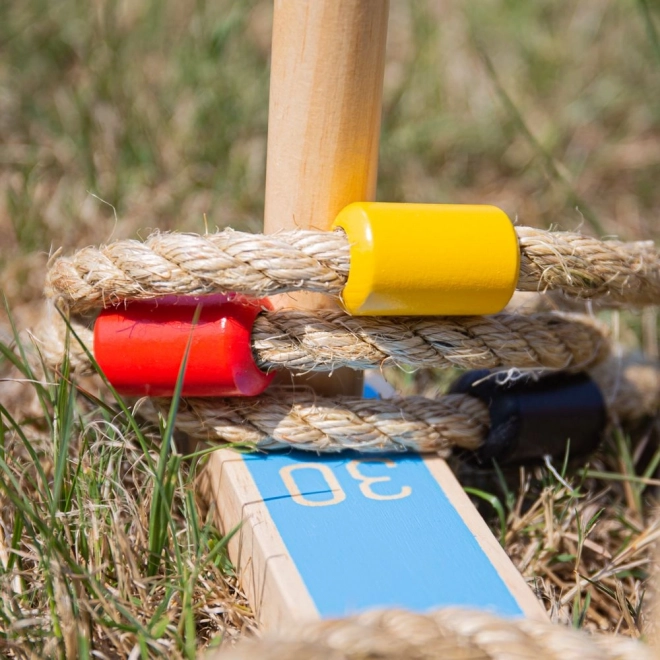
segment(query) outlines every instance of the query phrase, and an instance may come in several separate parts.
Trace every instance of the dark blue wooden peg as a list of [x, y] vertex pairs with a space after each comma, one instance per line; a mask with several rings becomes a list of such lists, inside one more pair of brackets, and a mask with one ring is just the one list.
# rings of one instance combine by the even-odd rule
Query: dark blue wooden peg
[[569, 374], [561, 372], [543, 376], [507, 371], [491, 372], [486, 369], [464, 373], [451, 387], [450, 392], [469, 394], [481, 400], [489, 407], [491, 427], [485, 442], [472, 458], [478, 465], [488, 465], [494, 460], [501, 464], [524, 464], [540, 462], [548, 455], [556, 459], [563, 459], [568, 447], [571, 458], [588, 456], [597, 448], [602, 438], [607, 420], [605, 401], [597, 385], [585, 374]]

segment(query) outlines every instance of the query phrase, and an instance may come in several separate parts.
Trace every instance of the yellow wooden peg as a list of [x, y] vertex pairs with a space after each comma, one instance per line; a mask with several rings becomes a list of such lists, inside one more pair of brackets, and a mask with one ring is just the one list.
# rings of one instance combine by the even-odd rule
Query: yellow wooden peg
[[443, 205], [357, 202], [345, 207], [336, 218], [332, 228], [341, 228], [348, 236], [351, 260], [348, 280], [342, 294], [342, 302], [348, 312], [354, 315], [478, 315], [497, 313], [505, 307], [515, 290], [519, 274], [519, 247], [514, 227], [505, 213], [497, 207], [482, 205]]

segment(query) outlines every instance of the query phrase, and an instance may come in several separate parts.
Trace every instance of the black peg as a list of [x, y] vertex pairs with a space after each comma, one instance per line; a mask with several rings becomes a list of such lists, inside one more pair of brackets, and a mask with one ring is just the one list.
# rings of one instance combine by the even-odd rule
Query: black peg
[[500, 464], [525, 464], [541, 462], [547, 454], [556, 459], [563, 459], [568, 446], [570, 458], [584, 457], [590, 454], [598, 447], [606, 427], [607, 417], [604, 398], [597, 385], [585, 374], [569, 374], [560, 372], [540, 377], [519, 372], [478, 370], [465, 373], [451, 385], [450, 392], [468, 394], [482, 400], [489, 407], [491, 427], [484, 444], [471, 457], [478, 465], [489, 465], [494, 459]]

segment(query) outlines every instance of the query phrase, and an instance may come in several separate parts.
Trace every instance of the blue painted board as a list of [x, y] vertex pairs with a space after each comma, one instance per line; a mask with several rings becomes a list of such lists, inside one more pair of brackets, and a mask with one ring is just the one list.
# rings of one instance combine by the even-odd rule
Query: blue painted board
[[445, 606], [463, 606], [487, 609], [505, 616], [523, 616], [522, 609], [421, 457], [415, 454], [369, 455], [353, 453], [319, 456], [304, 451], [246, 455], [244, 460], [291, 557], [322, 617], [341, 616], [374, 607], [402, 607], [416, 611]]

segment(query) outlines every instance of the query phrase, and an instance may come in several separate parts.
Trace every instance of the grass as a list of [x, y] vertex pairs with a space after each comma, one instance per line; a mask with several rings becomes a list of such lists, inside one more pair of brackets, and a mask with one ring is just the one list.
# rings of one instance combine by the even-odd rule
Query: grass
[[[490, 490], [501, 493], [499, 500], [491, 503], [496, 507], [501, 520], [501, 509], [508, 513], [502, 531], [502, 543], [518, 568], [529, 579], [537, 594], [555, 619], [579, 628], [610, 630], [638, 637], [649, 633], [652, 623], [644, 609], [646, 588], [645, 583], [650, 571], [652, 558], [650, 551], [660, 536], [660, 523], [655, 519], [635, 514], [627, 501], [621, 483], [635, 483], [635, 476], [601, 471], [595, 474], [587, 468], [568, 470], [555, 466], [552, 471], [546, 469], [522, 470], [516, 481], [517, 490], [513, 491], [503, 482]], [[593, 460], [606, 460], [606, 453]]]
[[80, 658], [97, 657], [140, 657], [195, 658], [198, 645], [216, 642], [251, 623], [249, 611], [237, 594], [225, 547], [230, 535], [221, 537], [209, 521], [201, 517], [195, 500], [193, 480], [199, 455], [184, 456], [173, 438], [173, 411], [158, 429], [143, 430], [119, 398], [111, 406], [72, 384], [66, 363], [61, 374], [43, 373], [30, 366], [36, 355], [17, 338], [13, 349], [1, 344], [0, 351], [31, 384], [43, 414], [19, 423], [6, 406], [0, 406], [0, 494], [2, 537], [0, 541], [0, 650], [5, 657], [55, 657]]
[[[20, 331], [0, 312], [0, 653], [12, 657], [190, 657], [207, 642], [233, 637], [252, 622], [224, 552], [225, 542], [194, 500], [193, 482], [203, 456], [188, 456], [169, 418], [157, 428], [144, 428], [96, 377], [72, 383], [67, 373], [48, 373], [22, 329], [38, 324], [47, 257], [53, 251], [142, 235], [151, 228], [202, 231], [205, 225], [259, 230], [263, 204], [271, 2], [264, 0], [97, 0], [0, 2], [0, 286]], [[380, 200], [494, 202], [525, 224], [583, 230], [635, 239], [657, 239], [660, 204], [660, 107], [657, 91], [660, 80], [660, 6], [653, 0], [478, 1], [392, 0], [386, 73], [379, 187]], [[636, 636], [648, 632], [644, 594], [652, 542], [659, 532], [653, 516], [659, 458], [654, 421], [644, 428], [617, 432], [589, 465], [540, 467], [510, 474], [475, 474], [461, 467], [461, 475], [511, 556], [559, 621], [593, 630], [614, 630]], [[654, 310], [644, 317], [628, 312], [605, 317], [628, 347], [658, 355]], [[446, 382], [446, 373], [394, 374], [402, 391], [437, 392]]]

